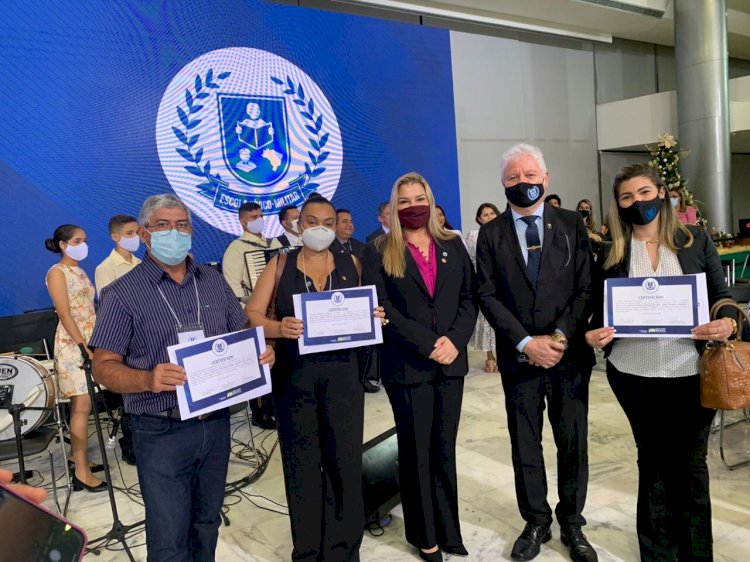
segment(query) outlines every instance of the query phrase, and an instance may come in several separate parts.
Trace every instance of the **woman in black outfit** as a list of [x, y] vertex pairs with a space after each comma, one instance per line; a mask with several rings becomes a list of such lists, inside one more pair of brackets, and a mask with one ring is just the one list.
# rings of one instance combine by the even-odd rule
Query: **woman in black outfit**
[[472, 295], [474, 275], [470, 258], [461, 238], [442, 229], [437, 222], [433, 195], [426, 181], [415, 172], [398, 178], [393, 188], [390, 201], [392, 214], [391, 231], [367, 247], [365, 255], [365, 284], [376, 284], [380, 304], [385, 308], [390, 323], [384, 328], [384, 341], [381, 354], [381, 376], [393, 409], [398, 437], [400, 485], [407, 541], [419, 549], [420, 557], [431, 562], [443, 560], [440, 549], [451, 554], [466, 555], [459, 524], [455, 449], [462, 399], [464, 377], [468, 371], [467, 346], [476, 323], [477, 311]]
[[[587, 343], [595, 348], [604, 348], [607, 354], [607, 377], [614, 393], [629, 420], [637, 446], [639, 477], [637, 508], [637, 529], [641, 559], [648, 562], [709, 561], [713, 559], [708, 467], [706, 463], [708, 436], [715, 411], [701, 406], [698, 361], [707, 340], [725, 340], [733, 333], [736, 320], [732, 317], [733, 309], [725, 308], [719, 313], [728, 315], [692, 328], [692, 338], [617, 338], [612, 327], [603, 327], [602, 286], [596, 288], [592, 329], [586, 335]], [[730, 296], [716, 248], [703, 229], [681, 224], [670, 205], [666, 188], [654, 169], [644, 164], [632, 164], [621, 169], [614, 180], [612, 201], [609, 215], [612, 244], [602, 246], [603, 254], [597, 262], [603, 267], [603, 278], [674, 276], [705, 273], [709, 304]]]
[[[303, 246], [287, 255], [275, 297], [278, 321], [266, 318], [265, 314], [272, 297], [279, 257], [275, 257], [268, 264], [258, 281], [247, 306], [247, 312], [252, 326], [263, 326], [267, 338], [276, 338], [276, 354], [279, 359], [272, 371], [274, 405], [276, 414], [293, 542], [292, 561], [358, 562], [364, 524], [361, 467], [364, 397], [354, 349], [332, 351], [300, 355], [297, 341], [302, 333], [302, 320], [295, 318], [292, 295], [297, 294], [355, 287], [359, 286], [361, 266], [354, 255], [333, 253], [328, 249], [335, 236], [336, 211], [327, 198], [310, 198], [302, 207], [299, 221]], [[383, 317], [381, 308], [376, 310], [375, 316]]]

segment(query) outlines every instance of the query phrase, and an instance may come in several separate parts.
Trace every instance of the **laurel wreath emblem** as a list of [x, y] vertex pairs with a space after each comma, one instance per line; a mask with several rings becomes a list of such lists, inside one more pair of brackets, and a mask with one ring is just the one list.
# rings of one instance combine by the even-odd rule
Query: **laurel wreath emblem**
[[[194, 82], [194, 89], [185, 88], [185, 107], [180, 105], [176, 106], [176, 112], [182, 127], [173, 126], [172, 130], [176, 138], [184, 146], [175, 148], [176, 152], [188, 163], [184, 168], [187, 172], [205, 181], [195, 185], [200, 193], [207, 197], [213, 197], [213, 192], [222, 184], [227, 185], [223, 181], [220, 173], [212, 173], [210, 160], [203, 161], [203, 147], [195, 148], [200, 139], [200, 134], [190, 132], [203, 121], [198, 117], [204, 106], [199, 102], [210, 96], [208, 89], [219, 89], [220, 85], [216, 83], [229, 77], [232, 72], [224, 72], [214, 76], [213, 68], [209, 68], [204, 75], [196, 74]], [[297, 185], [308, 193], [318, 188], [319, 184], [313, 181], [327, 169], [322, 165], [331, 153], [323, 149], [329, 141], [329, 133], [323, 131], [324, 115], [317, 111], [313, 97], [306, 96], [302, 84], [297, 84], [287, 75], [286, 82], [274, 76], [270, 76], [273, 82], [284, 87], [283, 93], [291, 97], [294, 104], [300, 108], [300, 114], [306, 121], [305, 129], [312, 135], [307, 139], [312, 149], [308, 151], [309, 162], [305, 163], [305, 173], [296, 181]]]
[[[211, 174], [211, 163], [209, 159], [201, 166], [203, 155], [203, 148], [197, 148], [195, 152], [191, 152], [193, 148], [200, 139], [200, 135], [196, 133], [191, 136], [191, 131], [202, 121], [196, 117], [204, 107], [199, 101], [207, 98], [211, 95], [204, 89], [217, 89], [221, 86], [214, 81], [213, 69], [209, 68], [203, 78], [200, 74], [196, 75], [194, 83], [194, 92], [189, 88], [185, 88], [185, 99], [187, 111], [178, 105], [176, 109], [178, 117], [185, 130], [173, 126], [172, 129], [177, 139], [183, 144], [185, 148], [176, 148], [177, 153], [184, 159], [192, 164], [185, 166], [187, 172], [208, 181], [196, 186], [203, 195], [210, 196], [210, 190], [216, 187], [217, 182], [221, 181], [221, 174]], [[230, 76], [232, 72], [224, 72], [215, 76], [216, 80], [224, 80]]]
[[309, 163], [305, 163], [304, 183], [299, 186], [310, 192], [318, 188], [320, 185], [311, 181], [320, 175], [327, 169], [321, 165], [331, 153], [323, 150], [329, 139], [329, 133], [322, 134], [324, 115], [316, 111], [315, 103], [312, 97], [306, 98], [302, 84], [295, 84], [287, 74], [286, 82], [275, 76], [271, 76], [271, 81], [285, 88], [282, 93], [293, 98], [293, 103], [301, 108], [299, 113], [307, 122], [305, 129], [315, 137], [308, 137], [308, 141], [315, 152], [308, 150]]

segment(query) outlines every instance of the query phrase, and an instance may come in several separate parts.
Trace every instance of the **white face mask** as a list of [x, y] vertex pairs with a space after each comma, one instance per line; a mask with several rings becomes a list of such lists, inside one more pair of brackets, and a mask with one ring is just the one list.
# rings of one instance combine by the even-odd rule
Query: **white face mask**
[[262, 234], [264, 227], [264, 219], [262, 216], [257, 219], [245, 222], [245, 226], [248, 232], [255, 234]]
[[328, 248], [335, 238], [335, 231], [324, 226], [316, 226], [314, 227], [308, 227], [302, 232], [301, 237], [304, 245], [315, 251], [322, 251]]
[[299, 219], [296, 219], [291, 221], [291, 225], [292, 229], [295, 233], [299, 233]]
[[139, 248], [140, 243], [140, 239], [137, 235], [129, 238], [121, 237], [118, 243], [118, 245], [123, 248], [123, 249], [132, 253], [136, 252]]
[[88, 248], [87, 243], [83, 242], [75, 246], [69, 245], [65, 248], [64, 253], [71, 259], [77, 261], [82, 261], [87, 257], [88, 253]]

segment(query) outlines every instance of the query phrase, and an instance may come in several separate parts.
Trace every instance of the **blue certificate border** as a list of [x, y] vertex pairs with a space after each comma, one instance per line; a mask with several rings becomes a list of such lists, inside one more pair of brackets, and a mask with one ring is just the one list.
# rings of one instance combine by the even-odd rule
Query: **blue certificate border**
[[[178, 366], [184, 367], [184, 359], [208, 352], [212, 349], [213, 342], [219, 339], [224, 339], [228, 345], [234, 344], [244, 340], [253, 340], [258, 358], [261, 354], [260, 347], [256, 329], [246, 329], [224, 336], [218, 336], [206, 339], [187, 347], [174, 351]], [[186, 401], [190, 413], [218, 404], [238, 394], [247, 392], [263, 385], [269, 383], [264, 367], [259, 364], [259, 368], [261, 376], [257, 379], [200, 400], [194, 401], [192, 398], [188, 381], [184, 386]]]
[[336, 344], [344, 342], [353, 342], [371, 340], [376, 337], [375, 324], [375, 317], [371, 315], [370, 322], [370, 331], [368, 332], [335, 336], [311, 337], [308, 335], [307, 310], [307, 303], [311, 301], [320, 301], [325, 300], [330, 301], [332, 294], [339, 292], [343, 294], [346, 299], [367, 297], [371, 311], [375, 308], [372, 288], [351, 288], [349, 289], [342, 289], [320, 292], [304, 293], [300, 294], [300, 302], [302, 313], [303, 326], [304, 326], [302, 338], [304, 346], [310, 346], [330, 344]]
[[[695, 304], [697, 297], [697, 278], [693, 275], [681, 276], [626, 278], [607, 278], [607, 295], [608, 317], [611, 326], [615, 328], [618, 334], [652, 335], [657, 334], [678, 334], [691, 335], [692, 328], [698, 325], [698, 308]], [[638, 326], [621, 326], [614, 323], [612, 289], [616, 287], [641, 286], [644, 280], [653, 278], [657, 280], [660, 287], [667, 286], [687, 285], [691, 287], [693, 302], [693, 324], [689, 326], [646, 325]]]

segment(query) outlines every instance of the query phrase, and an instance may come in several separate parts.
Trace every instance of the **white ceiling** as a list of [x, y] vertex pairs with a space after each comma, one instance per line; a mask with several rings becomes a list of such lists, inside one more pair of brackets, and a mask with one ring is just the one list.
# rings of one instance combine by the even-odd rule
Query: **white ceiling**
[[[331, 4], [342, 3], [404, 11], [421, 15], [468, 21], [473, 20], [484, 24], [512, 27], [516, 24], [533, 30], [557, 32], [563, 35], [606, 39], [610, 36], [664, 45], [673, 45], [673, 0], [618, 0], [624, 4], [630, 4], [638, 7], [664, 9], [665, 15], [661, 18], [631, 13], [578, 0], [333, 0]], [[750, 0], [726, 0], [727, 12], [729, 56], [750, 60]], [[690, 2], [703, 0], [680, 0]]]

